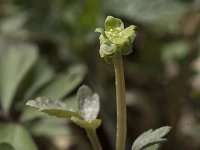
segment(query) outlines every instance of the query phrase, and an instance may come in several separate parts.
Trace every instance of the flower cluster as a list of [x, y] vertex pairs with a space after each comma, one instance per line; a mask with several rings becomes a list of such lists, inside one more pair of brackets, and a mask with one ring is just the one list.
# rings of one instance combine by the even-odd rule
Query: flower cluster
[[132, 51], [132, 43], [135, 37], [136, 36], [135, 31], [136, 26], [132, 25], [124, 29], [124, 25], [121, 19], [115, 18], [111, 16], [108, 16], [105, 21], [105, 32], [104, 30], [100, 28], [96, 28], [95, 32], [97, 32], [101, 33], [100, 38], [99, 36], [100, 42], [100, 56], [105, 59], [108, 63], [112, 63], [114, 58], [119, 55], [127, 55], [131, 53]]

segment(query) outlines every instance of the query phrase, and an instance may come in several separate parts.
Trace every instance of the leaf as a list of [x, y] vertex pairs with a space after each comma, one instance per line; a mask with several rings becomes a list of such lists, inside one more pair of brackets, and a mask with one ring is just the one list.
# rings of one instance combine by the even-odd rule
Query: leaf
[[50, 115], [63, 118], [66, 118], [74, 116], [78, 116], [80, 115], [76, 112], [77, 111], [71, 108], [67, 105], [61, 101], [57, 99], [49, 99], [45, 97], [39, 97], [37, 98], [35, 99], [37, 100], [29, 100], [26, 104], [26, 105], [39, 109], [39, 111], [44, 112]]
[[15, 95], [17, 89], [19, 85], [27, 73], [37, 60], [38, 54], [35, 47], [34, 46], [26, 45], [19, 45], [11, 48], [1, 55], [0, 59], [2, 59], [1, 62], [1, 69], [0, 73], [1, 83], [0, 87], [1, 93], [1, 100], [2, 106], [5, 111], [9, 111], [11, 105]]
[[110, 1], [105, 0], [104, 2], [105, 10], [106, 8], [108, 14], [113, 14], [119, 16], [124, 17], [130, 20], [131, 21], [137, 22], [144, 25], [145, 26], [150, 29], [154, 29], [157, 32], [165, 31], [176, 32], [180, 31], [180, 21], [185, 14], [189, 11], [191, 11], [199, 7], [199, 3], [198, 0], [194, 0], [187, 3], [182, 2], [178, 0], [150, 0], [152, 1], [146, 0], [124, 0], [123, 3], [119, 0], [108, 0]]
[[77, 109], [77, 96], [75, 95], [71, 95], [73, 96], [68, 97], [62, 101], [64, 102], [69, 106], [74, 109]]
[[[33, 72], [34, 76], [34, 81], [31, 87], [26, 93], [26, 94], [25, 98], [28, 99], [34, 95], [39, 95], [37, 94], [33, 94], [36, 92], [33, 92], [38, 90], [38, 87], [40, 87], [47, 82], [49, 82], [53, 77], [54, 75], [55, 77], [54, 79], [59, 77], [59, 75], [56, 77], [53, 73], [52, 69], [47, 65], [45, 61], [39, 61], [41, 62], [37, 63], [35, 67]], [[35, 109], [33, 109], [26, 107], [21, 116], [21, 120], [25, 121], [29, 121], [36, 118], [42, 118], [46, 116], [47, 115], [39, 112]], [[45, 86], [46, 87], [48, 84]], [[76, 67], [78, 67], [77, 65]]]
[[84, 119], [86, 121], [90, 122], [96, 119], [99, 112], [100, 106], [99, 99], [99, 95], [97, 93], [93, 93], [91, 89], [88, 86], [84, 85], [80, 87], [77, 94], [78, 100], [78, 108], [81, 115]]
[[[42, 87], [43, 85], [47, 83], [54, 77], [54, 73], [52, 68], [48, 65], [47, 66], [47, 62], [42, 58], [36, 63], [33, 69], [30, 74], [32, 75], [29, 78], [28, 76], [29, 87], [24, 88], [27, 89], [24, 93], [23, 97], [23, 101], [20, 108], [20, 110], [22, 106], [23, 107], [23, 111], [20, 118], [21, 121], [29, 121], [33, 119], [39, 118], [47, 116], [47, 114], [41, 113], [37, 110], [29, 107], [24, 107], [25, 102], [26, 104], [27, 99], [29, 99], [34, 96], [34, 95], [38, 89]], [[31, 81], [29, 80], [32, 79]]]
[[163, 138], [162, 137], [166, 135], [171, 129], [171, 127], [167, 126], [163, 127], [162, 127], [155, 130], [154, 131], [151, 129], [145, 132], [137, 138], [133, 144], [132, 149], [133, 150], [156, 150], [158, 149], [160, 144], [162, 144], [162, 143], [167, 141], [167, 139]]
[[[1, 42], [0, 48], [6, 49], [4, 48], [8, 46], [8, 45], [12, 43], [13, 45], [13, 41], [16, 42], [23, 41], [27, 39], [28, 39], [28, 33], [26, 29], [24, 27], [25, 22], [27, 21], [27, 17], [26, 13], [20, 12], [21, 13], [17, 12], [19, 13], [14, 13], [13, 15], [9, 15], [6, 17], [2, 18], [1, 22], [0, 31], [0, 39], [2, 43]], [[13, 6], [12, 10], [16, 9]], [[6, 6], [5, 4], [4, 6]]]
[[25, 94], [24, 99], [30, 99], [35, 93], [35, 92], [45, 84], [49, 82], [54, 76], [54, 72], [52, 68], [47, 64], [46, 60], [43, 59], [45, 58], [41, 58], [35, 65], [32, 72], [31, 73], [32, 77], [31, 75], [32, 81], [31, 81], [32, 83], [30, 87], [29, 85], [29, 87]]
[[77, 117], [72, 117], [71, 120], [72, 122], [79, 126], [83, 128], [89, 128], [94, 129], [98, 128], [101, 124], [101, 119], [95, 119], [91, 121], [86, 121], [81, 119]]
[[7, 143], [0, 143], [0, 150], [14, 150], [13, 146]]
[[75, 89], [82, 81], [85, 75], [86, 71], [86, 70], [85, 66], [79, 65], [75, 66], [72, 66], [69, 70], [62, 74], [58, 75], [50, 82], [43, 87], [40, 91], [35, 94], [37, 96], [48, 96], [48, 97], [61, 99], [65, 96], [67, 95]]
[[31, 136], [27, 130], [23, 127], [21, 125], [8, 123], [1, 123], [0, 126], [0, 143], [4, 142], [7, 143], [11, 143], [15, 150], [38, 150]]
[[[47, 114], [39, 112], [39, 111], [33, 108], [27, 107], [26, 107], [24, 111], [23, 111], [21, 116], [20, 119], [22, 121], [30, 121], [37, 118], [46, 118], [47, 116]], [[70, 97], [67, 97], [69, 98], [63, 100], [63, 102], [71, 108], [75, 110], [76, 108], [77, 110], [77, 105], [76, 96], [74, 95]]]
[[40, 120], [36, 123], [32, 125], [31, 123], [30, 129], [34, 135], [39, 136], [45, 136], [53, 138], [60, 137], [65, 137], [69, 136], [70, 132], [70, 129], [68, 128], [67, 121], [64, 117], [64, 119], [51, 117], [50, 116], [45, 118], [44, 118]]
[[160, 146], [159, 144], [156, 144], [152, 145], [148, 147], [143, 149], [144, 150], [159, 150]]
[[44, 118], [48, 116], [48, 114], [44, 113], [42, 113], [36, 109], [34, 108], [26, 107], [22, 113], [20, 119], [22, 122], [28, 122], [32, 120], [40, 118]]
[[[76, 20], [77, 24], [79, 21], [78, 27], [77, 28], [82, 31], [87, 31], [85, 30], [91, 31], [90, 29], [94, 27], [95, 27], [96, 23], [97, 19], [98, 21], [98, 17], [101, 7], [101, 1], [99, 0], [83, 0], [82, 3], [83, 4], [84, 4], [82, 8], [83, 8], [82, 11], [79, 11], [80, 15], [76, 17], [77, 21]], [[77, 6], [77, 1], [76, 4]]]

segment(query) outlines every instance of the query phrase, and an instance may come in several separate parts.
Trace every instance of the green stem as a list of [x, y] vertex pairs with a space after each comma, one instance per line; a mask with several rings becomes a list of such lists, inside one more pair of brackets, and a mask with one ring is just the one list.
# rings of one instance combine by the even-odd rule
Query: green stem
[[125, 150], [126, 132], [127, 132], [126, 127], [126, 109], [125, 92], [125, 86], [124, 77], [124, 73], [122, 57], [121, 55], [114, 59], [115, 77], [116, 91], [116, 95], [117, 113], [117, 126], [116, 143], [116, 150]]
[[95, 129], [91, 129], [87, 128], [89, 129], [85, 129], [88, 137], [89, 137], [90, 140], [92, 144], [94, 150], [102, 150], [102, 148], [100, 142], [96, 133], [96, 130]]

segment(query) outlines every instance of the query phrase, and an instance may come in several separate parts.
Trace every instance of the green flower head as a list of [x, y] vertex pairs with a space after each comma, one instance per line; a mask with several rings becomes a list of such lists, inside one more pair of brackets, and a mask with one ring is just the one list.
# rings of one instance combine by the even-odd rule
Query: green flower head
[[97, 32], [101, 33], [100, 38], [99, 36], [100, 44], [100, 56], [106, 60], [106, 62], [111, 63], [112, 63], [114, 58], [119, 55], [127, 55], [131, 53], [132, 51], [132, 43], [135, 37], [136, 36], [135, 31], [136, 26], [132, 25], [124, 29], [124, 25], [121, 19], [115, 18], [111, 16], [108, 16], [105, 21], [105, 32], [104, 30], [100, 28], [96, 28], [95, 32]]

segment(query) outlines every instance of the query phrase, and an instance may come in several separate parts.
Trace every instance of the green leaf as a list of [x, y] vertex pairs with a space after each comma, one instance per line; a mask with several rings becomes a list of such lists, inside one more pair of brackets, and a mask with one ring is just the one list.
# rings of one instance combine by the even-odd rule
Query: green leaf
[[167, 141], [168, 140], [162, 137], [165, 136], [171, 129], [171, 127], [167, 126], [164, 127], [162, 127], [155, 130], [154, 131], [151, 129], [145, 132], [137, 138], [133, 144], [132, 149], [133, 150], [158, 150], [159, 147], [162, 143]]
[[[42, 113], [36, 109], [28, 107], [26, 107], [24, 111], [22, 112], [22, 116], [21, 114], [20, 120], [25, 122], [30, 121], [37, 118], [46, 118], [47, 116], [47, 114], [46, 113]], [[73, 96], [66, 98], [68, 99], [63, 100], [63, 102], [71, 108], [75, 109], [73, 110], [77, 109], [77, 104], [76, 97], [74, 94]]]
[[[80, 16], [80, 21], [78, 20], [76, 21], [78, 22], [75, 23], [80, 23], [77, 25], [81, 26], [77, 28], [79, 28], [79, 30], [85, 31], [86, 29], [88, 30], [95, 26], [98, 19], [98, 17], [101, 7], [101, 0], [85, 0], [81, 1], [82, 3], [82, 11], [80, 11], [80, 7], [79, 6], [79, 11], [80, 15], [75, 18], [79, 19]], [[77, 2], [75, 2], [76, 4], [77, 6]]]
[[23, 127], [21, 125], [15, 124], [1, 123], [0, 126], [0, 143], [4, 142], [7, 143], [11, 143], [15, 150], [38, 150], [31, 136], [27, 130]]
[[[8, 15], [7, 17], [3, 17], [1, 21], [0, 32], [0, 38], [3, 43], [4, 46], [3, 47], [2, 47], [2, 43], [1, 44], [0, 48], [4, 48], [3, 49], [5, 50], [5, 47], [4, 47], [6, 44], [13, 44], [14, 42], [25, 41], [27, 38], [28, 40], [28, 33], [26, 29], [24, 28], [24, 24], [27, 20], [27, 14], [22, 12], [16, 12], [18, 13], [13, 13], [13, 15]], [[11, 7], [13, 7], [14, 8], [10, 8], [13, 10], [15, 9], [12, 5]]]
[[183, 2], [180, 0], [150, 0], [152, 1], [146, 0], [123, 0], [123, 4], [120, 0], [104, 0], [104, 5], [106, 10], [108, 14], [112, 14], [123, 17], [131, 21], [137, 22], [145, 26], [149, 29], [154, 30], [159, 33], [163, 33], [163, 31], [168, 31], [172, 33], [181, 31], [180, 30], [180, 22], [181, 20], [187, 12], [192, 11], [193, 11], [200, 6], [200, 5], [197, 1], [199, 0], [188, 1], [188, 3]]
[[74, 66], [73, 66], [68, 70], [66, 72], [56, 76], [53, 80], [46, 85], [34, 95], [36, 95], [36, 97], [40, 96], [48, 96], [48, 97], [61, 99], [65, 96], [67, 95], [75, 89], [82, 81], [85, 75], [86, 71], [86, 70], [85, 66], [80, 65]]
[[[23, 106], [23, 111], [20, 118], [21, 121], [29, 121], [33, 119], [39, 118], [43, 118], [47, 116], [47, 114], [42, 113], [35, 109], [28, 107], [24, 107], [24, 103], [28, 100], [26, 99], [30, 99], [38, 89], [40, 87], [51, 80], [54, 75], [53, 76], [53, 72], [49, 66], [47, 66], [43, 63], [38, 63], [35, 67], [35, 69], [33, 73], [33, 83], [25, 93], [24, 100], [22, 104]], [[42, 71], [42, 75], [41, 73]]]
[[80, 87], [77, 93], [78, 101], [78, 108], [81, 115], [85, 121], [90, 122], [96, 119], [99, 112], [100, 106], [99, 99], [99, 95], [97, 93], [93, 93], [91, 89], [88, 86], [84, 85]]
[[87, 128], [94, 129], [98, 128], [101, 124], [101, 120], [99, 119], [95, 119], [91, 121], [86, 121], [81, 119], [77, 117], [72, 117], [71, 120], [72, 122], [79, 126], [83, 128]]
[[34, 135], [39, 136], [45, 136], [53, 138], [60, 137], [65, 137], [69, 136], [70, 132], [70, 129], [68, 128], [67, 121], [65, 118], [61, 119], [62, 118], [49, 117], [51, 116], [44, 118], [40, 120], [36, 123], [30, 126], [30, 129]]
[[143, 149], [144, 150], [159, 150], [160, 146], [159, 144], [156, 144], [152, 145], [148, 147]]
[[[34, 82], [31, 87], [26, 94], [26, 99], [28, 99], [34, 95], [35, 92], [33, 91], [35, 91], [45, 83], [49, 81], [53, 76], [53, 72], [51, 68], [47, 65], [45, 61], [41, 61], [36, 64], [36, 65], [33, 72], [34, 76]], [[29, 121], [36, 118], [42, 118], [46, 117], [46, 114], [40, 113], [38, 110], [26, 107], [21, 116], [21, 120], [25, 121]], [[58, 78], [59, 74], [58, 76], [53, 79]], [[39, 95], [37, 94], [35, 94], [35, 95]], [[76, 67], [78, 67], [77, 65]]]
[[43, 59], [45, 58], [41, 58], [35, 65], [31, 73], [32, 84], [29, 87], [25, 94], [24, 99], [29, 99], [34, 96], [34, 93], [45, 84], [49, 82], [54, 76], [54, 72], [52, 68], [48, 65], [46, 60]]
[[26, 104], [26, 105], [39, 109], [39, 111], [44, 112], [50, 115], [63, 118], [66, 118], [74, 116], [78, 116], [80, 115], [76, 112], [77, 111], [73, 109], [61, 101], [57, 99], [49, 99], [45, 97], [39, 97], [35, 100], [29, 100]]
[[75, 95], [71, 95], [73, 96], [68, 97], [62, 101], [64, 102], [69, 106], [74, 109], [77, 109], [77, 96]]
[[28, 122], [32, 120], [40, 118], [44, 118], [48, 116], [46, 113], [42, 113], [36, 109], [34, 108], [26, 107], [22, 113], [20, 119], [22, 122]]
[[1, 100], [2, 106], [5, 111], [9, 111], [11, 105], [15, 95], [17, 89], [19, 85], [32, 66], [33, 66], [36, 61], [38, 57], [38, 54], [35, 47], [28, 45], [18, 45], [20, 46], [15, 46], [6, 51], [1, 55], [0, 59], [2, 59], [1, 62], [1, 69], [0, 73], [1, 83], [0, 87], [1, 93]]
[[112, 31], [110, 32], [114, 31], [118, 31], [118, 32], [124, 29], [124, 25], [122, 21], [120, 20], [122, 19], [111, 17], [113, 16], [108, 16], [105, 21], [105, 30], [108, 31]]
[[13, 146], [7, 143], [0, 143], [0, 150], [14, 150]]

